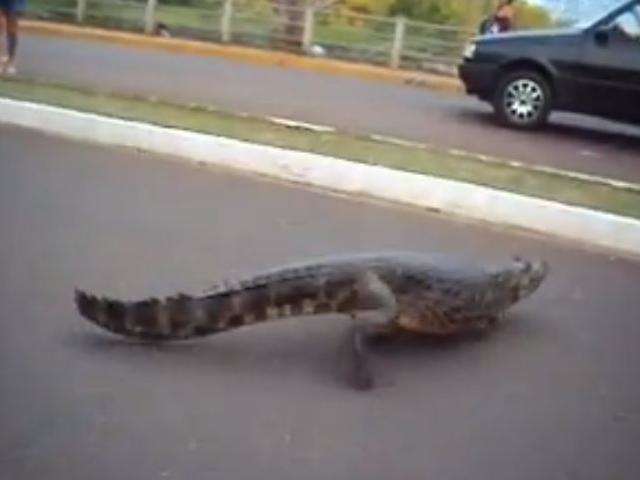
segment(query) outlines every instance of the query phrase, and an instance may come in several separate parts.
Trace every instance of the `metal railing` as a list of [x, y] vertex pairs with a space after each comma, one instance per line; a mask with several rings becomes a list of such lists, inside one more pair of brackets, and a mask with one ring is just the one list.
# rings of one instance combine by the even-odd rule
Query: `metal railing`
[[313, 55], [408, 69], [453, 74], [464, 44], [475, 32], [461, 27], [425, 23], [398, 17], [394, 18], [354, 13], [342, 7], [321, 7], [310, 4], [299, 6], [299, 0], [193, 0], [189, 6], [177, 5], [168, 0], [29, 0], [27, 15], [34, 18], [156, 34], [168, 34], [174, 37], [238, 44], [270, 49], [292, 51]]

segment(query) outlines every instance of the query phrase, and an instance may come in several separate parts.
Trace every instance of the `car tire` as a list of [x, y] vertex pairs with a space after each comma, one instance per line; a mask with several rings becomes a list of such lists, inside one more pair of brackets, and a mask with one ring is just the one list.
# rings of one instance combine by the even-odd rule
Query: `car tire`
[[493, 99], [493, 108], [499, 122], [506, 126], [523, 129], [533, 129], [541, 127], [546, 123], [551, 110], [552, 100], [552, 91], [547, 79], [537, 72], [529, 70], [507, 72], [499, 79], [498, 86]]

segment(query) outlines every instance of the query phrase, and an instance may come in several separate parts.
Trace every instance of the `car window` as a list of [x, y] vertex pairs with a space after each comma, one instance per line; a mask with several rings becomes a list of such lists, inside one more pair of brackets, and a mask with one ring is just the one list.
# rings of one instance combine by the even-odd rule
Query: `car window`
[[[583, 28], [589, 27], [600, 20], [607, 14], [614, 10], [614, 8], [618, 8], [625, 2], [621, 0], [589, 0], [585, 4], [585, 0], [578, 0], [573, 2], [573, 9], [570, 4], [565, 0], [563, 3], [568, 6], [567, 11], [569, 14], [569, 20], [566, 25], [570, 27]], [[530, 3], [545, 3], [539, 0], [535, 2]], [[551, 0], [546, 3], [552, 4]], [[561, 3], [556, 1], [555, 3]]]
[[640, 41], [640, 6], [636, 6], [622, 14], [616, 19], [614, 20], [613, 24], [616, 29], [626, 36], [635, 40]]

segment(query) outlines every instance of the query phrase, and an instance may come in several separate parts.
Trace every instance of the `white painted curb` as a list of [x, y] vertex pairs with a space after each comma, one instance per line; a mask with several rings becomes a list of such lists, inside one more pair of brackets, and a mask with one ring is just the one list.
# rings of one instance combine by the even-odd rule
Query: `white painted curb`
[[255, 144], [237, 140], [112, 118], [28, 102], [0, 99], [0, 122], [31, 128], [76, 139], [105, 144], [133, 147], [153, 152], [183, 157], [199, 162], [238, 169], [352, 194], [363, 194], [383, 199], [441, 211], [488, 222], [518, 227], [640, 255], [640, 221], [634, 219], [525, 196], [466, 183], [357, 163], [321, 155]]

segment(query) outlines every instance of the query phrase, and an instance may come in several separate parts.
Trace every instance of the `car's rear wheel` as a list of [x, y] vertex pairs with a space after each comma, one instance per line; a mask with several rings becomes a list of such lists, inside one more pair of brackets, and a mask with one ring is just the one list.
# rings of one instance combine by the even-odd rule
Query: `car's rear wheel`
[[548, 81], [541, 75], [534, 71], [523, 70], [506, 73], [500, 80], [493, 101], [494, 111], [500, 123], [512, 127], [527, 129], [538, 128], [546, 123], [551, 109], [552, 99], [552, 92]]

